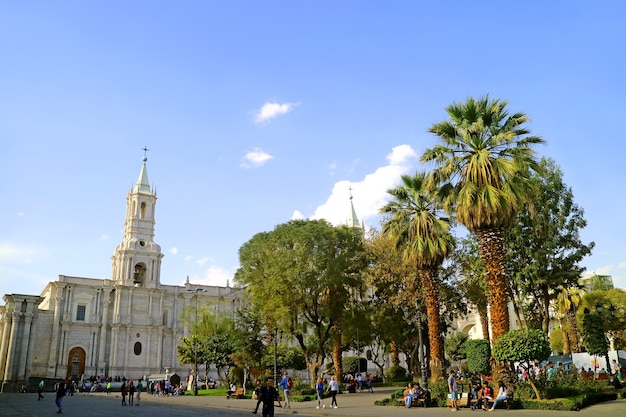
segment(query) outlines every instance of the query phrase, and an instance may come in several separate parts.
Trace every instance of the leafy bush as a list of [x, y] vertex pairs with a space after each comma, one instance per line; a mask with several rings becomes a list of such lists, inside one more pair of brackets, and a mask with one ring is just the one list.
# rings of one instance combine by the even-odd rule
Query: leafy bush
[[407, 380], [407, 374], [406, 369], [400, 366], [392, 366], [386, 369], [386, 377], [387, 381], [392, 382], [402, 382]]
[[489, 341], [481, 339], [477, 339], [475, 340], [467, 340], [465, 343], [468, 370], [471, 372], [477, 372], [483, 374], [488, 374], [491, 372], [490, 359], [491, 353]]
[[448, 357], [455, 361], [460, 361], [466, 359], [467, 355], [466, 350], [466, 343], [470, 337], [464, 333], [456, 333], [449, 337], [444, 340], [444, 350]]
[[343, 367], [343, 371], [347, 373], [355, 374], [359, 372], [365, 372], [367, 369], [367, 359], [360, 357], [352, 356], [344, 357], [342, 363]]

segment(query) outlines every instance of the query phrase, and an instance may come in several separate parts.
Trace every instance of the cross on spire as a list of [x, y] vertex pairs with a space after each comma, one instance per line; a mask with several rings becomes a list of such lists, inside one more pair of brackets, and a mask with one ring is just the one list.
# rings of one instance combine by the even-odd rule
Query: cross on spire
[[145, 151], [144, 152], [144, 157], [147, 157], [147, 152], [150, 151], [147, 147], [147, 145], [145, 145], [141, 150]]

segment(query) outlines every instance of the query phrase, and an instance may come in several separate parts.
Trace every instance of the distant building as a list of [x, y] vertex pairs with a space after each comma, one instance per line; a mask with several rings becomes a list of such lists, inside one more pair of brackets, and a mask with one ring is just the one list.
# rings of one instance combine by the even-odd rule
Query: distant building
[[161, 285], [161, 261], [163, 257], [160, 246], [153, 241], [155, 221], [156, 194], [148, 182], [145, 156], [139, 178], [127, 194], [123, 238], [113, 253], [111, 278], [99, 279], [59, 275], [58, 281], [49, 282], [40, 295], [5, 294], [4, 305], [0, 307], [0, 378], [3, 391], [15, 392], [17, 387], [27, 382], [32, 386], [40, 378], [56, 379], [62, 377], [73, 379], [98, 375], [116, 377], [137, 378], [152, 374], [175, 373], [184, 376], [189, 375], [190, 365], [181, 365], [177, 359], [177, 348], [181, 336], [190, 336], [190, 326], [182, 322], [181, 313], [186, 309], [191, 310], [198, 305], [211, 305], [218, 314], [226, 314], [233, 317], [241, 302], [240, 292], [228, 286], [224, 287], [192, 285], [188, 279], [184, 286]]
[[609, 275], [594, 275], [586, 277], [579, 279], [579, 283], [586, 292], [597, 290], [609, 290], [614, 288], [612, 277]]

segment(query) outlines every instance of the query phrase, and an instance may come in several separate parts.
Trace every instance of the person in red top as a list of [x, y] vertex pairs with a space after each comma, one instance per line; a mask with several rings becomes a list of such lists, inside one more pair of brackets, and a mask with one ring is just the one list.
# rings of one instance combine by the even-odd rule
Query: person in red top
[[493, 391], [489, 385], [487, 381], [485, 381], [483, 387], [481, 391], [480, 397], [478, 401], [478, 404], [482, 404], [482, 409], [485, 410], [487, 409], [489, 402], [493, 401]]

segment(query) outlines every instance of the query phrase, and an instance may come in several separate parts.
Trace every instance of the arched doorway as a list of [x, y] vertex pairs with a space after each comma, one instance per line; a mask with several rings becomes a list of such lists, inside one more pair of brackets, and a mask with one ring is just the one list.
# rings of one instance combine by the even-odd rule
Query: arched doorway
[[79, 380], [84, 373], [85, 365], [85, 351], [79, 347], [74, 347], [69, 353], [68, 358], [68, 362], [67, 373], [66, 377], [71, 380]]

